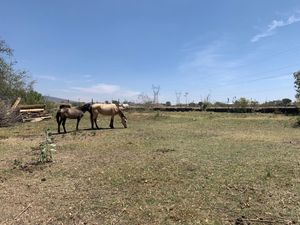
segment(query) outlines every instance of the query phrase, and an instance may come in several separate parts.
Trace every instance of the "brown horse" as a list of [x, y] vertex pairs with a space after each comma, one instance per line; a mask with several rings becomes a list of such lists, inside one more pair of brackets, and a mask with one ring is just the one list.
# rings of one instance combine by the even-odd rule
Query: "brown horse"
[[121, 123], [123, 124], [124, 128], [127, 128], [127, 119], [123, 112], [121, 111], [121, 107], [120, 107], [115, 104], [93, 104], [91, 107], [91, 125], [93, 130], [94, 128], [94, 122], [95, 124], [97, 129], [99, 129], [97, 122], [98, 113], [99, 114], [111, 116], [110, 125], [109, 123], [110, 128], [114, 128], [114, 116], [118, 114], [119, 115], [121, 119]]
[[76, 131], [77, 130], [78, 130], [79, 123], [85, 112], [87, 111], [91, 112], [91, 105], [92, 104], [88, 103], [84, 105], [79, 107], [75, 107], [61, 106], [59, 110], [57, 111], [56, 118], [58, 126], [58, 133], [60, 133], [60, 125], [62, 124], [64, 131], [65, 134], [66, 132], [65, 126], [66, 120], [67, 118], [72, 119], [77, 119]]

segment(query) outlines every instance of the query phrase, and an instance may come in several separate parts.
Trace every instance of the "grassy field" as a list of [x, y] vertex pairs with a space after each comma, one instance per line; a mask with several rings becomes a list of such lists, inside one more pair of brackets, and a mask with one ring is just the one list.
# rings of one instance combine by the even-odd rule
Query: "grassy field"
[[[44, 129], [49, 128], [55, 133], [57, 128], [54, 120], [35, 123], [28, 123], [9, 128], [0, 128], [0, 224], [222, 224], [300, 224], [300, 128], [292, 127], [297, 118], [280, 115], [244, 114], [223, 114], [194, 112], [180, 113], [164, 113], [160, 112], [138, 113], [127, 113], [130, 128], [124, 130], [118, 118], [115, 122], [116, 129], [87, 130], [90, 126], [87, 114], [80, 125], [81, 131], [74, 132], [76, 121], [67, 120], [67, 134], [53, 135], [57, 148], [53, 163], [38, 165], [32, 164], [37, 158], [39, 143], [44, 139]], [[103, 128], [108, 127], [109, 119], [101, 117], [100, 123]]]

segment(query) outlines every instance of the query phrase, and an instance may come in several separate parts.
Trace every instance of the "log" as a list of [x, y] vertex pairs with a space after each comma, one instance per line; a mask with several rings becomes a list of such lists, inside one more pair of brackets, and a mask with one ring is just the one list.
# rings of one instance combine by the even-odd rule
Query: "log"
[[19, 96], [13, 105], [12, 105], [11, 109], [12, 111], [17, 107], [21, 100], [21, 99]]
[[45, 109], [45, 104], [35, 104], [33, 105], [19, 105], [19, 107], [21, 110], [24, 109], [41, 109], [41, 108]]
[[50, 116], [48, 116], [46, 117], [33, 118], [30, 122], [39, 122], [45, 120], [53, 118]]
[[22, 109], [21, 108], [20, 113], [25, 113], [38, 112], [42, 112], [45, 110], [42, 108], [38, 108], [36, 109]]
[[24, 117], [23, 122], [39, 122], [45, 120], [50, 119], [53, 117], [51, 116], [43, 116], [45, 117], [30, 118], [25, 118]]

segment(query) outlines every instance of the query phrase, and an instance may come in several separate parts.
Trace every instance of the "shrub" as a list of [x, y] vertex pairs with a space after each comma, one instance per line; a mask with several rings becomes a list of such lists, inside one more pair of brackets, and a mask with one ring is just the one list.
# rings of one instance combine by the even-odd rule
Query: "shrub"
[[53, 139], [51, 135], [51, 133], [49, 129], [48, 129], [46, 130], [45, 131], [45, 139], [44, 141], [40, 143], [39, 148], [40, 152], [38, 162], [41, 163], [51, 162], [53, 161], [53, 157], [52, 155], [55, 151], [56, 153], [56, 144], [54, 144]]
[[300, 119], [299, 115], [296, 119], [295, 125], [296, 127], [300, 127]]

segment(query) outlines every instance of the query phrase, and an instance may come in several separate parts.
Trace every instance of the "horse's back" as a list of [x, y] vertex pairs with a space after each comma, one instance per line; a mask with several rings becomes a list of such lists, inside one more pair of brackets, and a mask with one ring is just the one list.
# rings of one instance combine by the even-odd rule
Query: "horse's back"
[[59, 110], [60, 114], [67, 118], [74, 119], [78, 119], [76, 118], [81, 117], [83, 116], [83, 112], [76, 108], [63, 108]]
[[118, 111], [118, 107], [114, 104], [93, 104], [92, 106], [93, 112], [101, 113], [101, 114], [105, 115], [109, 115], [116, 114]]

